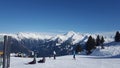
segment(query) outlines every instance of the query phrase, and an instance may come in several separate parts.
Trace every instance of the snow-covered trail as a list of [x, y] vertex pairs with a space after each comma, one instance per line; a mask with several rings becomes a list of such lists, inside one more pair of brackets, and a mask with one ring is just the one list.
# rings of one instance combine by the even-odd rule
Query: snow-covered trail
[[[11, 57], [11, 67], [9, 68], [119, 68], [120, 66], [120, 58], [106, 58], [94, 57], [88, 56], [78, 55], [77, 57], [76, 55], [76, 60], [72, 59], [72, 56], [67, 56], [57, 57], [56, 61], [55, 59], [54, 61], [53, 58], [46, 58], [46, 62], [44, 63], [39, 63], [31, 65], [26, 65], [25, 63], [32, 61], [32, 58], [23, 58]], [[40, 58], [37, 58], [38, 61]]]

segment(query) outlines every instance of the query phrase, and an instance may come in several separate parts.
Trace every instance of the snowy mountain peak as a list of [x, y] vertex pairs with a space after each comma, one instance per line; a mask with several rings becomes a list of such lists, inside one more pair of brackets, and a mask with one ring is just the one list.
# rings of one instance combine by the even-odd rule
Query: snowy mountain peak
[[67, 35], [72, 35], [76, 34], [76, 32], [72, 31], [70, 31], [65, 34]]
[[[96, 38], [97, 34], [84, 34], [77, 33], [73, 31], [70, 31], [65, 34], [59, 34], [52, 36], [54, 35], [50, 35], [46, 33], [47, 34], [43, 33], [34, 33], [24, 32], [20, 32], [16, 34], [0, 34], [0, 36], [8, 35], [13, 37], [14, 38], [18, 40], [25, 39], [31, 39], [40, 40], [38, 39], [43, 40], [47, 40], [45, 39], [50, 40], [54, 40], [52, 41], [59, 39], [63, 42], [69, 40], [73, 40], [70, 42], [74, 44], [80, 42], [81, 42], [82, 39], [82, 41], [87, 40], [87, 38], [91, 35], [92, 35], [93, 38]], [[100, 33], [100, 36], [104, 36], [105, 40], [105, 42], [109, 42], [114, 40], [114, 36], [113, 38], [114, 34], [115, 33], [113, 33], [109, 35], [107, 33], [107, 35], [102, 33], [101, 35]]]
[[25, 39], [34, 39], [38, 40], [39, 39], [43, 40], [46, 39], [50, 39], [52, 36], [38, 33], [29, 33], [25, 32], [27, 33], [21, 32], [20, 32], [16, 34], [6, 34], [10, 36], [11, 36], [16, 39], [18, 40]]

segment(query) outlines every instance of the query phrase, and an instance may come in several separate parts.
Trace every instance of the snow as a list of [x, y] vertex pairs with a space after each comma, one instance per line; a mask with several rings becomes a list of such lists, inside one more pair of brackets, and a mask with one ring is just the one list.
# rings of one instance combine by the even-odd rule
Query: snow
[[[38, 39], [43, 40], [47, 40], [45, 39], [49, 40], [52, 40], [53, 41], [57, 39], [61, 40], [59, 41], [60, 43], [58, 44], [60, 44], [68, 40], [70, 40], [72, 44], [74, 44], [78, 43], [82, 41], [82, 43], [87, 41], [87, 39], [90, 35], [94, 38], [96, 38], [98, 34], [97, 33], [95, 34], [87, 34], [89, 33], [84, 34], [72, 31], [70, 31], [65, 34], [58, 34], [54, 35], [50, 34], [45, 33], [47, 34], [41, 33], [35, 33], [25, 32], [21, 32], [14, 34], [0, 34], [0, 39], [2, 35], [3, 36], [6, 35], [11, 36], [19, 41], [19, 40], [24, 39], [31, 39], [40, 40]], [[104, 33], [100, 34], [100, 36], [104, 36], [105, 40], [105, 44], [106, 43], [113, 41], [114, 41], [114, 37], [115, 33], [111, 32], [113, 33], [110, 33], [110, 36], [108, 33]]]
[[[41, 63], [31, 64], [33, 65], [25, 64], [33, 60], [32, 58], [28, 58], [12, 57], [16, 54], [12, 54], [11, 57], [11, 61], [10, 59], [11, 63], [10, 68], [119, 68], [120, 66], [120, 43], [113, 42], [114, 40], [114, 35], [112, 32], [109, 36], [106, 32], [106, 34], [100, 34], [100, 36], [104, 36], [105, 40], [105, 49], [101, 49], [100, 47], [96, 47], [98, 48], [94, 50], [92, 54], [88, 56], [86, 55], [78, 55], [76, 56], [76, 60], [74, 60], [72, 55], [70, 55], [58, 57], [57, 58], [56, 60], [53, 60], [53, 58], [46, 58], [46, 62], [45, 63]], [[0, 34], [0, 40], [3, 40], [3, 36], [6, 35], [12, 36], [14, 38], [18, 40], [25, 39], [23, 38], [28, 39], [33, 39], [40, 40], [38, 39], [46, 40], [44, 39], [54, 40], [58, 40], [58, 43], [55, 44], [58, 46], [65, 41], [69, 41], [73, 44], [78, 43], [80, 42], [85, 43], [90, 35], [94, 38], [96, 38], [98, 34], [82, 34], [71, 31], [65, 34], [59, 34], [54, 36], [45, 34], [37, 33], [24, 33], [20, 32], [22, 33], [12, 34]], [[37, 62], [38, 61], [42, 58], [37, 58]]]
[[108, 56], [106, 57], [111, 56], [115, 56], [120, 55], [120, 43], [118, 42], [119, 43], [115, 42], [111, 42], [111, 43], [105, 45], [105, 49], [102, 49], [99, 47], [95, 50], [94, 51], [91, 55], [96, 56]]
[[11, 36], [16, 39], [19, 40], [26, 38], [27, 39], [34, 39], [38, 40], [39, 39], [44, 40], [45, 39], [49, 39], [53, 36], [51, 35], [50, 35], [39, 33], [28, 33], [26, 32], [22, 33], [24, 32], [20, 32], [16, 34], [0, 34], [1, 37], [5, 35]]
[[60, 39], [61, 40], [61, 44], [62, 43], [67, 40], [71, 40], [72, 44], [75, 44], [81, 41], [84, 37], [84, 36], [78, 33], [72, 32], [74, 31], [69, 31], [68, 33], [64, 34], [59, 34], [52, 38], [52, 40]]
[[83, 35], [79, 34], [75, 34], [72, 36], [73, 42], [73, 44], [75, 44], [81, 41], [84, 37]]
[[50, 39], [51, 37], [51, 36], [43, 34], [35, 33], [21, 33], [17, 34], [19, 38], [27, 38], [30, 39], [28, 38], [33, 39]]
[[[25, 64], [33, 60], [32, 58], [23, 58], [11, 57], [11, 63], [10, 67], [11, 66], [10, 68], [119, 68], [120, 66], [120, 58], [106, 58], [102, 57], [90, 56], [77, 55], [76, 58], [76, 59], [75, 61], [72, 57], [74, 56], [71, 55], [67, 56], [57, 57], [56, 61], [55, 59], [54, 61], [53, 58], [46, 58], [46, 62], [44, 63], [38, 63], [30, 65], [28, 63], [27, 65]], [[41, 59], [42, 58], [37, 58], [37, 61]]]
[[61, 39], [62, 41], [63, 42], [67, 40], [67, 39], [64, 35], [58, 34], [60, 35], [57, 35], [50, 40], [52, 40]]

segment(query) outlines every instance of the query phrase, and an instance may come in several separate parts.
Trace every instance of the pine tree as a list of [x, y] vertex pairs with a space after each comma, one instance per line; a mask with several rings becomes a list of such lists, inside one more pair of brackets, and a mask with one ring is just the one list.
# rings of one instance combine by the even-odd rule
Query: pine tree
[[82, 50], [82, 49], [81, 45], [78, 44], [75, 49], [76, 53], [83, 51]]
[[120, 42], [120, 35], [119, 31], [117, 31], [115, 37], [115, 42]]
[[100, 46], [100, 39], [99, 34], [96, 39], [96, 46]]
[[87, 54], [90, 54], [92, 49], [93, 49], [97, 48], [95, 47], [96, 45], [94, 37], [93, 39], [92, 36], [89, 36], [87, 43], [86, 41], [86, 46]]
[[97, 48], [96, 47], [96, 43], [94, 38], [92, 39], [93, 49]]
[[101, 49], [104, 49], [103, 43], [105, 42], [103, 35], [100, 41], [101, 45]]

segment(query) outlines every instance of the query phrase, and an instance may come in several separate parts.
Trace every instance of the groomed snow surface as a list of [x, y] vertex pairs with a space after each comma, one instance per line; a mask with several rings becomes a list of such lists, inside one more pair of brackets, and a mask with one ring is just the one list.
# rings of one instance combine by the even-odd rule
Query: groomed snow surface
[[99, 56], [110, 57], [114, 57], [112, 56], [117, 57], [119, 57], [120, 59], [120, 42], [111, 42], [107, 44], [104, 44], [105, 46], [104, 45], [105, 49], [101, 49], [101, 47], [99, 47], [93, 51], [94, 52], [90, 55], [95, 56]]
[[[53, 58], [46, 58], [46, 62], [45, 63], [41, 63], [31, 64], [33, 65], [25, 64], [33, 60], [32, 58], [25, 58], [11, 57], [11, 67], [9, 68], [120, 68], [120, 58], [109, 58], [90, 56], [77, 55], [76, 58], [76, 60], [72, 59], [72, 57], [74, 56], [71, 55], [67, 56], [57, 57], [56, 61], [55, 59], [54, 61]], [[37, 58], [37, 61], [41, 59], [42, 58]]]

